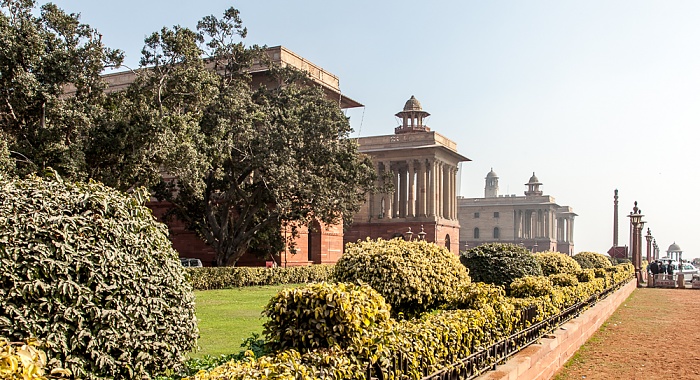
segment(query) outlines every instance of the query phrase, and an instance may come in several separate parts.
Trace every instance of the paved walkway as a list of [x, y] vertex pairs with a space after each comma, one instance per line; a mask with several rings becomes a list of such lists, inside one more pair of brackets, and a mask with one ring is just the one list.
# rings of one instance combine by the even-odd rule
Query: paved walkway
[[574, 356], [560, 372], [555, 376], [555, 380], [584, 379], [588, 380], [595, 379], [607, 380], [614, 379], [682, 379], [695, 380], [700, 379], [700, 290], [684, 289], [638, 288], [632, 294]]

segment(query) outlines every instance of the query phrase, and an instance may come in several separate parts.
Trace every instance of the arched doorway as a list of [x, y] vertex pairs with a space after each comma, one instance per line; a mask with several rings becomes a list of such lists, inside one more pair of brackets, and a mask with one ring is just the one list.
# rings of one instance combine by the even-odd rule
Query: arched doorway
[[322, 238], [320, 222], [314, 221], [308, 226], [308, 236], [307, 247], [308, 261], [309, 261], [315, 264], [321, 264], [321, 236]]

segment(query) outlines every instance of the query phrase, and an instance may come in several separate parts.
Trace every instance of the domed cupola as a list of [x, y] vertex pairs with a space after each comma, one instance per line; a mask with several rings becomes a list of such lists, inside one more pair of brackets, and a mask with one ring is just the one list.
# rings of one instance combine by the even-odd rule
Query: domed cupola
[[542, 184], [536, 176], [534, 172], [533, 171], [533, 175], [530, 178], [528, 183], [524, 184], [528, 187], [528, 191], [524, 192], [526, 196], [539, 196], [543, 195], [543, 192], [538, 188]]
[[497, 175], [491, 167], [491, 171], [487, 175], [485, 179], [485, 198], [493, 198], [498, 197], [498, 193], [499, 189], [498, 184], [499, 177]]
[[402, 119], [402, 125], [395, 128], [395, 134], [398, 134], [414, 132], [425, 132], [430, 131], [429, 127], [423, 125], [424, 119], [431, 115], [422, 109], [420, 102], [413, 96], [412, 96], [405, 104], [403, 110], [394, 116], [398, 117]]

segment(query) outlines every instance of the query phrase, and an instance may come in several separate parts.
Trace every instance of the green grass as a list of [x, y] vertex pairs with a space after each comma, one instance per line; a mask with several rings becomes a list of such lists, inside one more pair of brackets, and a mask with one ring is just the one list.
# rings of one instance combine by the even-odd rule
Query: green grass
[[241, 345], [243, 341], [254, 333], [262, 333], [264, 319], [261, 314], [265, 305], [269, 302], [270, 298], [282, 289], [295, 286], [296, 285], [281, 285], [279, 286], [249, 287], [219, 290], [195, 291], [196, 301], [196, 311], [200, 333], [200, 338], [198, 342], [200, 350], [191, 354], [191, 357], [199, 358], [205, 355], [217, 356], [221, 354], [228, 354], [237, 353], [242, 350]]

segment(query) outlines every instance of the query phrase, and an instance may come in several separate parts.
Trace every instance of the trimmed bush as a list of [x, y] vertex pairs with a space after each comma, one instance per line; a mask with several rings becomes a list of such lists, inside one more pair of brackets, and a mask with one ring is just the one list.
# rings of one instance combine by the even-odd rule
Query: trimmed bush
[[527, 276], [542, 276], [542, 271], [539, 264], [532, 253], [522, 246], [512, 244], [492, 243], [478, 246], [462, 253], [460, 257], [462, 264], [468, 268], [471, 277], [474, 282], [481, 282], [503, 286], [507, 288], [515, 279], [521, 278]]
[[558, 252], [541, 252], [534, 255], [540, 265], [543, 275], [547, 276], [555, 274], [566, 273], [572, 274], [576, 273], [582, 269], [580, 265], [571, 257], [565, 254]]
[[166, 369], [180, 369], [186, 353], [196, 347], [197, 330], [192, 289], [168, 237], [165, 225], [157, 222], [149, 209], [141, 204], [149, 198], [145, 190], [138, 191], [131, 197], [98, 183], [65, 183], [54, 174], [54, 179], [31, 178], [5, 181], [0, 184], [0, 329], [0, 335], [16, 341], [35, 337], [47, 343], [46, 354], [58, 361], [58, 365], [71, 371], [76, 378], [113, 378], [128, 379], [157, 374]]
[[379, 293], [367, 285], [360, 285], [340, 283], [319, 283], [297, 288], [282, 290], [270, 300], [262, 314], [270, 318], [264, 325], [264, 333], [274, 349], [296, 349], [304, 351], [319, 348], [328, 348], [337, 345], [341, 347], [364, 347], [373, 336], [372, 329], [380, 327], [390, 319], [389, 307]]
[[580, 272], [576, 273], [577, 278], [579, 282], [589, 282], [595, 279], [596, 278], [595, 271], [594, 269], [582, 269]]
[[65, 378], [70, 378], [71, 372], [67, 370], [59, 368], [51, 368], [54, 361], [48, 360], [46, 353], [41, 349], [41, 343], [34, 339], [30, 339], [25, 342], [11, 342], [4, 337], [0, 337], [0, 378], [5, 379], [42, 380], [47, 380], [46, 371], [49, 370], [52, 379]]
[[605, 255], [593, 252], [580, 252], [573, 256], [574, 260], [579, 263], [580, 267], [583, 269], [606, 268], [612, 266], [611, 262], [610, 257]]
[[379, 239], [375, 241], [369, 240], [347, 244], [343, 255], [334, 267], [333, 278], [340, 282], [362, 282], [367, 283], [381, 294], [392, 307], [392, 313], [402, 313], [407, 316], [413, 316], [425, 311], [435, 309], [450, 303], [462, 288], [470, 283], [468, 272], [455, 255], [451, 253], [444, 247], [423, 241], [405, 241], [400, 239], [386, 240]]
[[513, 297], [523, 298], [530, 297], [537, 297], [550, 295], [553, 291], [553, 286], [549, 278], [542, 276], [529, 276], [514, 280], [510, 285], [510, 295]]
[[575, 274], [565, 273], [561, 273], [557, 274], [553, 274], [548, 276], [551, 282], [555, 286], [577, 286], [579, 283], [577, 276]]
[[185, 268], [195, 290], [206, 290], [221, 289], [250, 286], [259, 286], [289, 284], [301, 284], [328, 281], [333, 271], [333, 265], [312, 265], [306, 266], [266, 268], [258, 267], [213, 267]]

